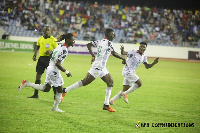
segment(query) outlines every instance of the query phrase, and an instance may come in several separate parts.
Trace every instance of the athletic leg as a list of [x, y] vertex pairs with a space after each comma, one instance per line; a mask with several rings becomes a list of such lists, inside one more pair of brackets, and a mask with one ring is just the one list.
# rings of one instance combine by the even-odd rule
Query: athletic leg
[[141, 81], [138, 76], [134, 73], [130, 75], [124, 75], [124, 80], [123, 85], [126, 86], [124, 85], [129, 85], [129, 87], [126, 87], [122, 90], [124, 90], [123, 95], [122, 93], [125, 102], [128, 103], [129, 103], [128, 100], [128, 94], [132, 92], [138, 88], [139, 85], [140, 87], [142, 83], [141, 82]]
[[131, 93], [135, 90], [142, 86], [142, 82], [139, 78], [135, 83], [136, 84], [134, 84], [126, 91], [123, 93], [127, 95]]
[[106, 92], [103, 108], [103, 110], [108, 110], [109, 112], [113, 112], [117, 111], [113, 109], [109, 106], [109, 101], [112, 90], [113, 84], [113, 80], [110, 74], [111, 73], [109, 73], [104, 76], [100, 78], [107, 84], [106, 91]]
[[[45, 57], [45, 59], [41, 59], [43, 57], [39, 57], [36, 67], [36, 73], [37, 71], [35, 84], [41, 84], [41, 77], [45, 70], [48, 66], [49, 64], [49, 57]], [[34, 95], [30, 97], [27, 98], [38, 98], [38, 90], [35, 90], [34, 93]], [[44, 61], [45, 60], [45, 63]]]
[[[36, 77], [35, 84], [41, 84], [41, 79], [40, 81], [42, 74], [38, 74], [37, 72]], [[30, 98], [38, 98], [38, 90], [35, 89], [34, 92], [33, 96], [27, 97]]]
[[66, 88], [65, 91], [66, 92], [68, 92], [74, 89], [76, 89], [80, 87], [85, 86], [89, 84], [93, 81], [95, 80], [95, 76], [94, 78], [90, 73], [87, 73], [87, 74], [83, 80], [78, 81], [72, 85]]
[[88, 72], [86, 76], [83, 80], [78, 81], [72, 85], [68, 87], [63, 89], [63, 91], [61, 101], [62, 102], [64, 97], [66, 94], [68, 92], [75, 89], [79, 88], [83, 86], [85, 86], [89, 84], [96, 79], [94, 78], [96, 77], [94, 77]]
[[58, 106], [61, 101], [62, 95], [62, 90], [63, 92], [62, 87], [63, 86], [59, 86], [57, 87], [53, 87], [56, 89], [56, 93], [53, 106], [52, 111], [63, 112], [65, 111], [60, 110], [58, 107]]
[[[124, 75], [123, 85], [123, 89], [122, 90], [117, 93], [119, 94], [117, 94], [112, 98], [110, 99], [110, 103], [111, 105], [115, 105], [115, 102], [113, 101], [120, 99], [121, 97], [122, 95], [123, 97], [123, 92], [128, 90], [132, 84], [131, 82], [130, 84], [130, 79], [132, 78], [128, 75]], [[128, 95], [126, 95], [126, 99], [128, 102]]]
[[55, 100], [56, 90], [56, 89], [57, 88], [53, 87], [54, 96], [54, 100]]
[[111, 93], [113, 85], [113, 80], [109, 72], [108, 74], [107, 74], [101, 78], [107, 85], [106, 90], [106, 94], [104, 103], [105, 105], [109, 105], [109, 100]]
[[123, 85], [123, 90], [119, 91], [118, 94], [117, 94], [112, 98], [111, 98], [109, 102], [110, 102], [111, 105], [115, 105], [115, 102], [113, 102], [121, 98], [124, 91], [126, 91], [131, 87], [128, 85]]
[[18, 88], [19, 93], [23, 88], [27, 87], [31, 87], [37, 90], [39, 90], [45, 92], [49, 92], [49, 91], [51, 87], [49, 84], [44, 85], [31, 83], [25, 80], [24, 79]]

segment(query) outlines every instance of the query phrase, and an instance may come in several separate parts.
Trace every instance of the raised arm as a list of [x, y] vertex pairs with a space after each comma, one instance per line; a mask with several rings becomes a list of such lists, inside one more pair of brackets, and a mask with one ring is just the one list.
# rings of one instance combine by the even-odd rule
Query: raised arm
[[93, 44], [91, 43], [87, 43], [89, 44], [86, 44], [90, 54], [91, 54], [92, 57], [91, 62], [92, 64], [94, 62], [95, 58], [95, 56], [91, 48], [92, 48]]
[[124, 46], [122, 44], [120, 50], [121, 48], [121, 54], [123, 55], [127, 55], [128, 52], [126, 51], [124, 51]]
[[150, 64], [144, 63], [146, 69], [150, 68], [156, 64], [158, 63], [158, 61], [159, 57], [157, 57], [152, 64]]

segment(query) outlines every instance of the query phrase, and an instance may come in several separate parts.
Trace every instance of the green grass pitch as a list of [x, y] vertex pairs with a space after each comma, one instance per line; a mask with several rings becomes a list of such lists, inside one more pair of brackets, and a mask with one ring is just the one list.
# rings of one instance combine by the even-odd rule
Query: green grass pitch
[[[102, 108], [104, 101], [106, 84], [99, 78], [89, 85], [72, 91], [68, 93], [59, 107], [61, 109], [65, 111], [64, 113], [54, 112], [50, 111], [53, 105], [53, 90], [47, 93], [39, 92], [39, 99], [28, 99], [27, 97], [33, 94], [33, 88], [25, 88], [19, 93], [17, 88], [23, 79], [27, 79], [30, 82], [35, 82], [35, 78], [36, 74], [35, 69], [36, 63], [32, 59], [33, 53], [11, 52], [0, 52], [0, 133], [56, 133], [61, 132], [65, 133], [72, 132], [89, 132], [99, 132], [114, 133], [118, 132], [122, 133], [143, 132], [150, 132], [155, 133], [159, 132], [178, 133], [196, 133], [200, 132], [200, 63], [182, 62], [168, 61], [160, 60], [159, 63], [150, 69], [146, 69], [142, 63], [136, 72], [142, 81], [143, 82], [143, 86], [129, 95], [129, 104], [125, 103], [122, 98], [115, 102], [117, 104], [113, 108], [117, 110], [116, 112], [112, 113], [102, 110]], [[63, 65], [68, 70], [72, 73], [72, 77], [68, 78], [63, 72], [62, 75], [65, 83], [64, 88], [84, 78], [91, 66], [90, 61], [92, 56], [74, 55], [68, 55]], [[123, 66], [120, 59], [110, 57], [107, 64], [107, 68], [110, 72], [114, 80], [114, 85], [111, 96], [112, 97], [122, 89], [123, 77], [121, 74]], [[152, 127], [156, 123], [194, 123], [194, 127]], [[149, 123], [149, 127], [134, 128], [138, 120], [142, 123]], [[44, 84], [45, 76], [46, 72], [42, 77], [42, 84]], [[149, 59], [149, 64], [154, 61]]]

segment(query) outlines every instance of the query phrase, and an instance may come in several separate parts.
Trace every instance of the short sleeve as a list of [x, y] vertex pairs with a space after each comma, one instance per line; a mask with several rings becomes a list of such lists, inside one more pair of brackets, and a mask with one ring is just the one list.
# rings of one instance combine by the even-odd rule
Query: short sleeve
[[36, 45], [39, 46], [40, 46], [41, 42], [40, 43], [41, 39], [42, 41], [41, 36], [38, 40]]
[[111, 41], [108, 41], [108, 46], [110, 50], [110, 51], [114, 51], [114, 49]]
[[144, 55], [143, 63], [148, 64], [147, 57], [148, 56]]
[[64, 55], [63, 52], [61, 52], [58, 56], [58, 60], [63, 61], [66, 57], [65, 53]]
[[58, 45], [55, 38], [52, 36], [51, 37], [51, 38], [53, 42], [52, 44], [54, 49], [58, 46]]
[[[66, 58], [67, 54], [67, 52], [65, 48], [62, 48], [62, 49], [59, 54], [58, 56], [58, 60], [62, 61]], [[64, 45], [63, 47], [65, 47]]]
[[99, 42], [99, 40], [95, 40], [97, 41], [93, 41], [91, 42], [94, 47], [97, 47], [97, 45]]
[[126, 56], [129, 58], [133, 57], [133, 56], [135, 53], [135, 51], [128, 51]]

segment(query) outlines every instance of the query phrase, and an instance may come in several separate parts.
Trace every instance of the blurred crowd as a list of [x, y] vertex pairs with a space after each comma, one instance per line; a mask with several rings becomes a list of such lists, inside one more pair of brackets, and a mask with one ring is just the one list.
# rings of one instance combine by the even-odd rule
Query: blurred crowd
[[200, 30], [200, 14], [199, 10], [170, 9], [135, 5], [125, 6], [117, 4], [114, 5], [100, 4], [96, 2], [91, 3], [83, 1], [73, 2], [69, 1], [53, 0], [13, 0], [14, 6], [8, 9], [6, 7], [8, 1], [4, 1], [0, 8], [1, 10], [1, 24], [8, 25], [15, 21], [16, 26], [22, 26], [28, 30], [34, 30], [40, 34], [45, 24], [49, 24], [47, 18], [50, 18], [54, 25], [52, 25], [52, 35], [55, 36], [62, 32], [72, 32], [77, 39], [82, 40], [90, 40], [101, 39], [104, 35], [104, 30], [107, 28], [114, 28], [116, 36], [115, 42], [128, 43], [136, 43], [140, 41], [145, 41], [150, 44], [167, 45], [178, 45], [185, 46], [187, 42], [192, 46], [199, 46]]

